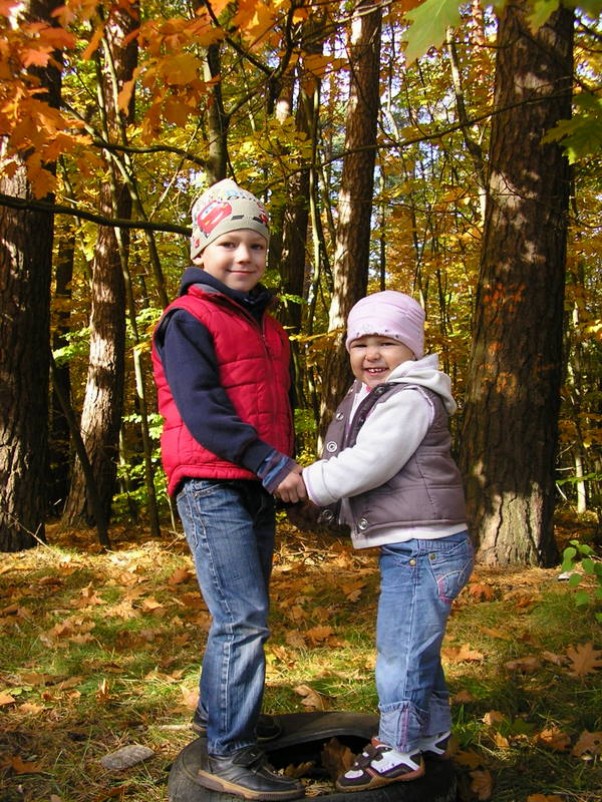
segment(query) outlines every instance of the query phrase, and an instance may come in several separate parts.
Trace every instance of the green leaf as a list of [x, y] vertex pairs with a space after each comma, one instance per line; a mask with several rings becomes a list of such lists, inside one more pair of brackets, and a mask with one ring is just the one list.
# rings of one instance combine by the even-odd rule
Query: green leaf
[[536, 30], [545, 24], [554, 11], [558, 10], [559, 4], [559, 0], [535, 0], [532, 10], [528, 17], [529, 23], [532, 30]]
[[428, 51], [432, 47], [439, 47], [445, 39], [447, 29], [457, 27], [461, 20], [458, 0], [427, 0], [424, 3], [405, 14], [411, 23], [407, 32], [407, 46], [405, 52], [406, 62], [410, 64]]
[[563, 553], [563, 560], [561, 568], [562, 572], [566, 571], [571, 570], [573, 566], [573, 562], [577, 552], [576, 548], [572, 547], [566, 547]]
[[575, 115], [572, 119], [559, 121], [543, 138], [543, 142], [560, 141], [565, 150], [571, 164], [592, 155], [599, 153], [602, 146], [602, 100], [592, 94], [584, 92], [574, 97]]

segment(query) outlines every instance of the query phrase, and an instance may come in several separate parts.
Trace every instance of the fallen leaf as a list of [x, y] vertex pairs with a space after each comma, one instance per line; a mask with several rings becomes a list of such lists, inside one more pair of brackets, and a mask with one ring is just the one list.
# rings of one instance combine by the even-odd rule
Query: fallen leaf
[[579, 737], [571, 752], [572, 756], [581, 757], [585, 755], [598, 756], [602, 755], [602, 731], [592, 732], [584, 730]]
[[602, 651], [594, 649], [591, 641], [586, 643], [568, 647], [566, 653], [572, 664], [570, 673], [577, 676], [584, 676], [594, 671], [595, 669], [602, 668]]
[[541, 662], [536, 656], [528, 656], [514, 660], [508, 661], [504, 666], [510, 671], [519, 671], [525, 673], [535, 673], [541, 666]]
[[480, 631], [489, 636], [495, 638], [504, 640], [509, 641], [513, 640], [513, 636], [506, 630], [499, 629], [487, 627], [480, 627]]
[[168, 579], [168, 585], [172, 586], [180, 584], [187, 581], [193, 577], [193, 575], [191, 571], [185, 568], [177, 568]]
[[487, 601], [493, 600], [495, 596], [494, 590], [488, 585], [481, 583], [470, 583], [467, 588], [467, 593], [474, 598], [478, 600]]
[[536, 742], [555, 751], [564, 751], [570, 747], [570, 738], [568, 734], [556, 727], [549, 727], [541, 731], [536, 737]]
[[452, 696], [450, 700], [452, 704], [458, 704], [474, 702], [475, 698], [468, 690], [463, 690]]
[[545, 660], [555, 665], [561, 666], [566, 665], [568, 661], [567, 657], [563, 655], [559, 655], [552, 652], [546, 651], [541, 652], [541, 657]]
[[502, 713], [498, 711], [492, 710], [487, 713], [483, 716], [482, 721], [489, 726], [494, 726], [503, 722], [507, 719]]
[[0, 692], [0, 706], [9, 705], [15, 703], [15, 698], [9, 694], [5, 692]]
[[526, 802], [564, 802], [563, 798], [557, 795], [534, 794], [528, 796]]
[[460, 647], [444, 647], [441, 654], [451, 662], [479, 662], [484, 660], [484, 654], [476, 650], [470, 648], [469, 644], [464, 644]]
[[333, 780], [348, 770], [354, 762], [354, 756], [349, 747], [343, 744], [334, 736], [325, 745], [321, 753], [321, 765], [328, 773]]
[[333, 629], [329, 626], [317, 626], [305, 631], [304, 634], [313, 645], [327, 641], [333, 634]]
[[494, 743], [497, 748], [502, 749], [508, 749], [510, 745], [509, 739], [507, 737], [496, 731], [491, 736]]
[[460, 765], [465, 766], [471, 769], [476, 769], [477, 767], [482, 765], [482, 757], [475, 752], [471, 751], [466, 751], [458, 750], [454, 757], [454, 761]]
[[33, 762], [23, 761], [21, 757], [17, 756], [12, 756], [2, 759], [0, 766], [9, 767], [17, 774], [27, 774], [40, 773], [44, 770], [41, 765]]
[[303, 705], [311, 710], [322, 711], [329, 709], [329, 702], [328, 697], [306, 685], [300, 685], [294, 688], [294, 689], [297, 694], [303, 697], [302, 704]]
[[19, 712], [26, 715], [30, 714], [33, 715], [38, 715], [44, 710], [44, 706], [29, 702], [23, 704], [18, 707]]
[[288, 631], [285, 636], [285, 640], [288, 645], [294, 648], [303, 648], [307, 646], [304, 636], [297, 630]]
[[493, 783], [492, 774], [487, 770], [476, 770], [470, 772], [471, 779], [471, 791], [476, 795], [478, 800], [482, 802], [491, 798]]

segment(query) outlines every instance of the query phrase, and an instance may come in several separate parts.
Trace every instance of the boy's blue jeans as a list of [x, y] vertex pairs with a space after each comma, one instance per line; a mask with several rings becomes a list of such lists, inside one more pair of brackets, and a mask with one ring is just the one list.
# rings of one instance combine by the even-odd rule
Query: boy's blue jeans
[[440, 652], [452, 601], [468, 581], [474, 562], [473, 549], [467, 531], [447, 537], [433, 540], [417, 539], [381, 547], [380, 559], [381, 587], [378, 605], [376, 643], [377, 648], [376, 679], [380, 713], [379, 740], [403, 752], [415, 752], [421, 738], [451, 730], [451, 717], [448, 692], [441, 663]]
[[202, 663], [200, 682], [200, 710], [207, 723], [208, 753], [224, 756], [255, 742], [255, 727], [262, 703], [265, 675], [264, 643], [268, 637], [269, 586], [275, 537], [275, 501], [256, 481], [188, 479], [175, 499], [195, 565], [200, 589], [212, 618]]

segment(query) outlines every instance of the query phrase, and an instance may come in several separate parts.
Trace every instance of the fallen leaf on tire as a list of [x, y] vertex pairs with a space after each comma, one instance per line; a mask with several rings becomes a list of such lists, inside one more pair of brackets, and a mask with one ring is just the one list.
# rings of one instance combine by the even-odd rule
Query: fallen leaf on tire
[[471, 784], [471, 790], [481, 802], [485, 802], [491, 798], [493, 782], [491, 773], [487, 770], [477, 770], [469, 772], [472, 779]]
[[354, 756], [349, 747], [343, 744], [334, 736], [325, 745], [321, 753], [321, 763], [333, 780], [348, 770], [354, 762]]
[[109, 770], [121, 770], [128, 768], [153, 756], [154, 756], [154, 751], [148, 747], [137, 744], [132, 744], [121, 748], [114, 752], [101, 758], [100, 762], [103, 767]]

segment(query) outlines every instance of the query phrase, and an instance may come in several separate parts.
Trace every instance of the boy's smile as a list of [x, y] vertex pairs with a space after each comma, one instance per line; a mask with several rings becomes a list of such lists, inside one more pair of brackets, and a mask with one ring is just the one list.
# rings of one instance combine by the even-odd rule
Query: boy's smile
[[414, 354], [407, 346], [395, 339], [379, 335], [366, 335], [351, 342], [349, 346], [350, 365], [355, 378], [372, 388], [382, 383], [386, 382], [392, 371], [399, 365], [406, 361], [414, 359]]
[[231, 289], [246, 293], [253, 289], [261, 279], [266, 269], [267, 249], [267, 241], [262, 235], [250, 229], [241, 229], [222, 235], [208, 245], [203, 251], [200, 258], [201, 266], [205, 271]]

